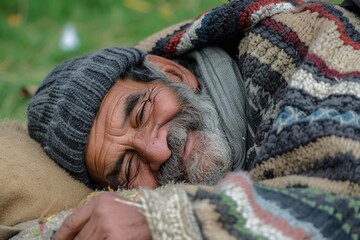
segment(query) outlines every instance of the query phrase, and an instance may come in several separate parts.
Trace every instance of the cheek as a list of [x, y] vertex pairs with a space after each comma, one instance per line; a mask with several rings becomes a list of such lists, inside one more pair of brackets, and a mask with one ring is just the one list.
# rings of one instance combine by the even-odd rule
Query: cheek
[[152, 171], [142, 163], [139, 167], [138, 173], [137, 175], [130, 185], [129, 188], [132, 189], [140, 187], [147, 187], [153, 189], [154, 189], [159, 186], [156, 179], [156, 173]]
[[89, 172], [90, 176], [95, 180], [97, 180], [96, 175], [97, 177], [96, 170], [96, 159], [97, 149], [96, 144], [97, 144], [93, 128], [90, 132], [87, 146], [86, 151], [85, 157], [85, 161], [86, 167]]
[[180, 110], [180, 105], [174, 93], [168, 92], [167, 92], [156, 98], [156, 99], [154, 111], [154, 115], [166, 118], [165, 120], [171, 120], [168, 118], [170, 118], [177, 114]]
[[101, 185], [108, 184], [106, 176], [112, 171], [115, 166], [118, 159], [118, 147], [116, 144], [112, 144], [112, 142], [105, 138], [98, 139], [93, 141], [94, 142], [89, 143], [88, 148], [86, 152], [86, 162], [87, 168], [92, 179], [101, 184]]

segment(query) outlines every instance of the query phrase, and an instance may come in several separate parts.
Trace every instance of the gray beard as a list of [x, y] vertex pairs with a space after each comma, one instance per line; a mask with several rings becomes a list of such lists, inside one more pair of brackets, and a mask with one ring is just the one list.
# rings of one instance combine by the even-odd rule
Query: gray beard
[[[218, 114], [214, 106], [209, 97], [204, 94], [196, 94], [189, 88], [183, 84], [177, 83], [170, 83], [169, 87], [173, 89], [179, 100], [182, 110], [172, 121], [168, 137], [168, 146], [172, 153], [171, 157], [164, 163], [161, 166], [157, 175], [157, 181], [161, 186], [170, 182], [187, 182], [193, 184], [215, 185], [231, 168], [231, 151], [228, 143], [220, 125]], [[193, 133], [195, 140], [191, 157], [186, 166], [183, 166], [183, 161], [184, 149], [189, 131]]]

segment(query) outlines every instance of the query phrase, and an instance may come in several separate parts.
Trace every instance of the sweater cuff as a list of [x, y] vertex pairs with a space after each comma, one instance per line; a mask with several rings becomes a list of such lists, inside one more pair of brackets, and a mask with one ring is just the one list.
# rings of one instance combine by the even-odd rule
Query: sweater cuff
[[150, 230], [152, 234], [153, 239], [201, 239], [199, 228], [188, 196], [185, 190], [179, 185], [168, 185], [156, 191], [145, 189], [140, 190], [141, 196], [139, 200], [141, 204], [140, 209], [146, 218]]

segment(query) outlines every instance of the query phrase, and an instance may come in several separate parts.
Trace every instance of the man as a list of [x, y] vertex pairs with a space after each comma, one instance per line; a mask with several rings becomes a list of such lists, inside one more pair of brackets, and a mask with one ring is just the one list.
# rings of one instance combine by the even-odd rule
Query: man
[[[218, 77], [226, 77], [229, 82], [226, 88], [232, 88], [234, 97], [242, 94], [244, 100], [228, 106], [227, 109], [217, 100], [218, 106], [223, 116], [223, 127], [220, 126], [217, 111], [207, 96], [206, 89], [214, 91], [205, 81], [200, 91], [198, 79], [186, 68], [170, 60], [154, 55], [146, 56], [135, 48], [109, 48], [86, 56], [70, 60], [59, 66], [46, 78], [29, 104], [28, 125], [30, 136], [40, 142], [51, 158], [68, 171], [77, 179], [90, 186], [96, 186], [93, 182], [104, 187], [128, 189], [145, 186], [154, 188], [172, 181], [214, 185], [231, 169], [239, 168], [239, 161], [243, 162], [245, 151], [246, 123], [245, 111], [245, 96], [242, 83], [236, 81], [240, 76], [238, 70], [224, 71], [226, 66], [236, 66], [232, 59], [221, 49], [209, 48], [202, 50], [202, 54], [209, 57], [217, 56], [208, 66], [216, 66], [219, 61], [222, 66], [213, 68]], [[230, 124], [231, 116], [242, 118], [243, 124]], [[239, 160], [232, 163], [228, 141], [233, 142], [233, 159]], [[216, 100], [222, 93], [218, 91], [211, 97]]]
[[241, 172], [227, 176], [214, 190], [196, 188], [192, 190], [182, 186], [171, 186], [155, 191], [143, 189], [139, 191], [140, 195], [131, 201], [112, 193], [106, 193], [94, 198], [67, 218], [54, 235], [54, 239], [103, 239], [108, 238], [135, 239], [169, 239], [176, 238], [199, 239], [203, 238], [220, 239], [357, 239], [360, 235], [360, 228], [358, 217], [360, 213], [359, 142], [359, 107], [360, 20], [358, 16], [338, 6], [320, 2], [309, 3], [278, 1], [231, 1], [226, 4], [203, 15], [193, 22], [187, 23], [157, 41], [149, 40], [151, 52], [161, 56], [172, 57], [183, 56], [193, 50], [197, 51], [206, 46], [219, 46], [236, 59], [244, 78], [249, 106], [249, 137], [255, 132], [254, 145], [249, 144], [244, 167], [249, 173], [251, 179]]

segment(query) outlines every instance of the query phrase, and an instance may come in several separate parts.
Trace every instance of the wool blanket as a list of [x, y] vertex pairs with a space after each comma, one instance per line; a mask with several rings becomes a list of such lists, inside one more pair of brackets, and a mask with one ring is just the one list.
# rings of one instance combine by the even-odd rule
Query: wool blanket
[[[243, 171], [229, 174], [214, 190], [204, 189], [197, 186], [172, 185], [156, 190], [139, 189], [136, 200], [146, 218], [154, 239], [360, 239], [360, 233], [360, 82], [360, 20], [358, 16], [338, 6], [323, 2], [303, 2], [299, 0], [233, 0], [200, 16], [196, 19], [169, 28], [141, 42], [136, 46], [151, 53], [172, 58], [208, 45], [221, 47], [237, 60], [238, 66], [244, 77], [250, 109], [252, 123], [248, 130], [255, 140], [254, 144], [248, 147], [246, 163]], [[67, 213], [63, 212], [48, 222], [18, 236], [24, 239], [50, 237]], [[33, 236], [34, 231], [40, 235]]]
[[[249, 174], [239, 173], [228, 176], [215, 192], [197, 191], [189, 200], [196, 219], [193, 224], [198, 226], [198, 237], [209, 239], [360, 239], [360, 63], [360, 17], [338, 6], [324, 2], [304, 2], [300, 0], [246, 0], [238, 1], [234, 0], [200, 16], [193, 21], [184, 23], [156, 41], [153, 36], [138, 45], [151, 53], [171, 58], [178, 57], [187, 52], [207, 46], [217, 46], [224, 49], [237, 60], [239, 69], [244, 76], [251, 115], [249, 130], [255, 140], [254, 146], [249, 146], [245, 167]], [[147, 210], [147, 217], [152, 230], [160, 239], [163, 233], [157, 231], [158, 227], [173, 229], [170, 225], [160, 225], [172, 221], [165, 217], [165, 221], [157, 216], [153, 211]], [[154, 197], [155, 193], [148, 193], [147, 201]], [[169, 230], [167, 236], [172, 236], [177, 230]]]

